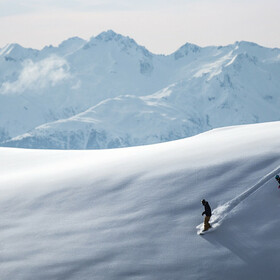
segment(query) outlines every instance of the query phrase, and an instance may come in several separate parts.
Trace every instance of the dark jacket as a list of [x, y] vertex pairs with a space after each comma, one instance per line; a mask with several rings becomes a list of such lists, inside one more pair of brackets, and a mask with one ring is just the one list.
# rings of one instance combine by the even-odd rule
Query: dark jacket
[[206, 216], [211, 217], [212, 213], [211, 214], [211, 209], [207, 201], [205, 201], [204, 208], [205, 206], [205, 211], [201, 214], [204, 215], [205, 213]]
[[276, 179], [279, 184], [280, 184], [280, 178], [279, 178], [277, 179]]

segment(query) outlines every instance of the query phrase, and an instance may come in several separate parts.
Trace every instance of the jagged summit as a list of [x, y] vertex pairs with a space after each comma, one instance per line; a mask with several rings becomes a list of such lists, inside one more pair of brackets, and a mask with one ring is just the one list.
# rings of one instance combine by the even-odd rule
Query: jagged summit
[[178, 49], [178, 51], [181, 50], [188, 50], [192, 52], [198, 52], [201, 48], [201, 47], [195, 44], [193, 44], [188, 42], [186, 43]]
[[100, 34], [95, 37], [96, 39], [105, 41], [118, 40], [125, 38], [129, 38], [127, 37], [122, 36], [124, 35], [118, 34], [112, 30], [108, 30], [108, 31], [101, 32]]
[[77, 44], [81, 45], [86, 43], [86, 40], [83, 39], [79, 37], [75, 36], [61, 42], [58, 47], [65, 47], [69, 45]]
[[89, 48], [93, 46], [93, 47], [101, 43], [105, 44], [107, 43], [112, 44], [116, 44], [116, 46], [120, 47], [122, 51], [128, 51], [131, 49], [139, 50], [140, 51], [146, 56], [151, 56], [151, 53], [143, 46], [138, 45], [136, 41], [128, 36], [124, 36], [113, 31], [114, 30], [109, 30], [104, 32], [103, 32], [98, 35], [95, 37], [91, 37], [87, 44], [83, 47], [86, 49]]
[[20, 49], [24, 48], [20, 45], [16, 43], [12, 43], [8, 44], [1, 49], [0, 54], [1, 55], [6, 55], [10, 53], [13, 49]]
[[0, 50], [0, 56], [7, 58], [5, 59], [18, 60], [22, 60], [31, 56], [31, 57], [37, 54], [38, 54], [39, 51], [31, 48], [25, 48], [20, 45], [21, 44], [14, 43], [10, 43], [12, 44], [7, 44], [5, 47]]
[[201, 51], [201, 47], [198, 46], [194, 44], [187, 43], [181, 47], [174, 53], [174, 57], [176, 60], [190, 55], [196, 55]]
[[[279, 120], [280, 50], [265, 48], [249, 42], [239, 42], [223, 47], [200, 47], [194, 44], [187, 43], [174, 53], [166, 56], [154, 55], [131, 39], [109, 30], [87, 41], [76, 37], [64, 41], [57, 47], [47, 47], [40, 51], [26, 49], [17, 45], [11, 45], [1, 50], [0, 65], [0, 145], [32, 147], [57, 148], [104, 148], [147, 144], [183, 138], [214, 128], [223, 126]], [[91, 141], [86, 145], [88, 135], [98, 134], [98, 142]], [[69, 134], [75, 141], [67, 144]]]
[[236, 46], [245, 47], [251, 47], [266, 48], [262, 46], [261, 46], [258, 44], [253, 42], [247, 41], [237, 41], [232, 45]]
[[135, 40], [127, 36], [124, 36], [113, 31], [114, 30], [109, 30], [101, 33], [95, 37], [94, 36], [90, 38], [89, 43], [98, 41], [107, 42], [113, 41], [114, 42], [124, 42], [128, 43], [132, 45], [138, 45], [135, 41]]

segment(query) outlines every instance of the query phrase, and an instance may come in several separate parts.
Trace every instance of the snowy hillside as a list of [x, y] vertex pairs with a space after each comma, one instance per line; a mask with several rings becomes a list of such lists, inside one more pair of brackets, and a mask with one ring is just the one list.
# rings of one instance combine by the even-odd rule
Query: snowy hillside
[[[14, 138], [4, 143], [3, 146], [14, 146], [28, 148], [34, 147], [48, 149], [89, 149], [112, 148], [134, 146], [150, 143], [156, 143], [178, 139], [199, 133], [202, 127], [198, 128], [198, 124], [188, 119], [184, 113], [177, 111], [175, 107], [169, 106], [163, 103], [156, 103], [153, 96], [144, 97], [128, 96], [122, 96], [112, 99], [108, 99], [93, 107], [83, 113], [76, 115], [68, 119], [58, 121], [42, 125], [30, 132]], [[194, 116], [189, 113], [191, 118]]]
[[153, 54], [130, 38], [108, 31], [86, 41], [76, 37], [64, 41], [57, 47], [48, 46], [41, 50], [26, 49], [13, 43], [0, 50], [0, 146], [58, 149], [88, 149], [122, 147], [163, 142], [182, 138], [215, 128], [231, 125], [266, 122], [280, 120], [280, 50], [265, 48], [252, 43], [240, 42], [224, 47], [207, 47], [203, 48], [187, 43], [174, 53], [167, 56]]
[[[262, 279], [278, 280], [280, 271], [279, 262], [280, 255], [278, 245], [280, 226], [278, 217], [280, 194], [274, 176], [280, 172], [280, 122], [267, 123], [216, 129], [190, 138], [159, 144], [128, 148], [90, 151], [55, 151], [0, 148], [0, 212], [1, 280], [60, 279], [107, 279], [143, 279], [147, 280], [162, 279], [207, 279], [211, 280]], [[207, 199], [215, 213], [211, 220], [220, 220], [216, 230], [203, 236], [197, 235], [196, 227], [203, 221], [201, 198]]]

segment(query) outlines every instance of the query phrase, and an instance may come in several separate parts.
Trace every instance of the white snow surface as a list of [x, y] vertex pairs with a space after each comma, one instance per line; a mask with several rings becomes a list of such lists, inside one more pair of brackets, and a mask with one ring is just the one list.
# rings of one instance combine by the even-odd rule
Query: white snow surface
[[[274, 176], [280, 172], [280, 121], [260, 124], [227, 127], [213, 130], [185, 139], [158, 144], [128, 148], [84, 151], [34, 150], [11, 148], [0, 148], [0, 238], [1, 280], [66, 279], [72, 280], [105, 279], [150, 279], [211, 279], [215, 280], [258, 279], [279, 280], [279, 239], [280, 225], [279, 221], [280, 195]], [[209, 202], [214, 214], [211, 219], [216, 226], [215, 231], [202, 236], [197, 235], [196, 227], [201, 225], [203, 208], [200, 202], [204, 197]]]
[[218, 127], [280, 120], [280, 49], [271, 49], [247, 42], [239, 42], [223, 47], [201, 47], [187, 43], [174, 53], [166, 56], [153, 54], [130, 38], [117, 34], [112, 31], [107, 31], [86, 41], [77, 37], [71, 38], [63, 42], [57, 47], [48, 46], [41, 50], [26, 49], [16, 44], [9, 45], [0, 50], [0, 146], [54, 149], [93, 149], [123, 147], [157, 143], [184, 138]]

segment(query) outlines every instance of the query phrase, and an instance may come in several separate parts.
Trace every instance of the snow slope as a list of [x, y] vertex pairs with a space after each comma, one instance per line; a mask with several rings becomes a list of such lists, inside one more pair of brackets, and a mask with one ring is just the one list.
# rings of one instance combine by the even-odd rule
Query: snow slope
[[[228, 127], [214, 130], [189, 138], [161, 144], [119, 149], [88, 151], [31, 150], [8, 148], [0, 148], [0, 212], [1, 279], [139, 279], [278, 279], [280, 270], [278, 263], [279, 257], [278, 238], [280, 227], [278, 218], [280, 193], [273, 177], [280, 169], [280, 122]], [[207, 199], [214, 210], [213, 220], [220, 221], [216, 231], [203, 236], [196, 235], [196, 228], [203, 220], [201, 198]]]
[[[144, 97], [144, 98], [126, 95], [104, 101], [84, 112], [68, 119], [60, 120], [42, 125], [27, 133], [16, 137], [2, 144], [5, 146], [30, 148], [34, 147], [44, 149], [97, 149], [112, 148], [143, 145], [149, 143], [156, 143], [184, 138], [186, 135], [190, 136], [199, 133], [203, 126], [198, 127], [198, 123], [192, 119], [196, 114], [192, 109], [192, 113], [185, 114], [168, 105], [163, 102], [155, 102], [153, 96]], [[186, 118], [190, 114], [190, 119]]]
[[10, 45], [0, 51], [0, 146], [54, 149], [90, 149], [122, 147], [156, 143], [183, 138], [214, 128], [232, 125], [255, 123], [280, 120], [280, 101], [279, 97], [280, 81], [280, 50], [265, 48], [249, 42], [239, 42], [223, 47], [207, 47], [203, 48], [187, 43], [174, 53], [167, 56], [153, 54], [130, 38], [108, 31], [86, 41], [76, 37], [66, 40], [57, 47], [47, 47], [42, 50], [25, 49], [18, 45]]

